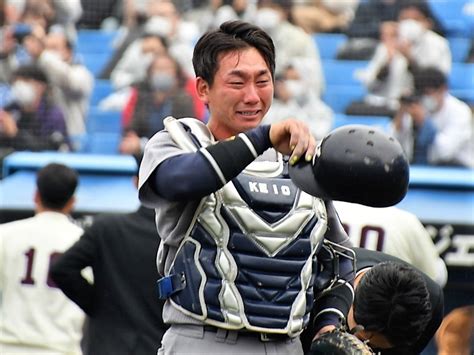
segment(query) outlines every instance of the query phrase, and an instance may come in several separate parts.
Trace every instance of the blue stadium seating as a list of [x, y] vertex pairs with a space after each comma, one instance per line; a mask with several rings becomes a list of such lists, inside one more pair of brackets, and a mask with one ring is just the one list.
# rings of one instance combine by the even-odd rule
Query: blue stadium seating
[[95, 77], [97, 77], [105, 67], [112, 53], [107, 51], [102, 52], [81, 54], [81, 60], [82, 64], [86, 66]]
[[452, 56], [452, 61], [455, 62], [464, 62], [466, 59], [470, 49], [471, 41], [469, 38], [461, 37], [447, 37]]
[[95, 106], [92, 106], [89, 111], [87, 122], [87, 131], [89, 134], [100, 133], [121, 133], [121, 112], [115, 111], [104, 111]]
[[347, 41], [347, 36], [343, 34], [333, 33], [317, 33], [313, 35], [313, 39], [318, 49], [321, 59], [336, 59], [337, 52], [340, 46]]
[[105, 98], [113, 92], [114, 90], [110, 81], [111, 80], [103, 79], [95, 79], [94, 86], [91, 97], [90, 101], [90, 105], [92, 106], [96, 106], [99, 104], [101, 100]]
[[101, 132], [88, 133], [87, 141], [84, 148], [80, 153], [97, 154], [101, 154], [114, 155], [119, 153], [118, 149], [121, 138], [121, 133]]
[[474, 104], [474, 63], [453, 63], [452, 66], [451, 72], [449, 76], [449, 84], [450, 92], [455, 96], [471, 104]]
[[429, 0], [430, 7], [437, 19], [439, 20], [445, 31], [447, 36], [472, 37], [473, 35], [472, 30], [474, 29], [473, 24], [474, 19], [466, 14], [463, 10], [469, 1], [465, 0]]
[[109, 52], [113, 51], [113, 47], [114, 41], [117, 35], [117, 31], [106, 31], [96, 30], [80, 29], [78, 32], [75, 50], [78, 53], [85, 54], [96, 53]]
[[346, 107], [352, 102], [356, 100], [360, 100], [366, 95], [366, 91], [365, 87], [361, 86], [351, 85], [327, 85], [326, 89], [322, 96], [322, 99], [326, 104], [330, 106], [335, 113], [341, 113], [345, 112]]
[[372, 126], [376, 127], [388, 132], [390, 128], [391, 118], [387, 116], [364, 116], [354, 115], [336, 114], [334, 121], [333, 128], [337, 128], [345, 125], [352, 124], [356, 124]]
[[109, 59], [112, 55], [114, 50], [114, 40], [117, 35], [117, 31], [108, 31], [94, 30], [80, 29], [78, 33], [75, 50], [77, 58], [81, 62], [96, 76], [98, 75], [105, 66]]
[[326, 85], [347, 85], [362, 86], [362, 84], [355, 78], [354, 73], [356, 69], [360, 69], [364, 68], [368, 65], [368, 61], [360, 60], [331, 60], [327, 59], [322, 61], [323, 70], [325, 78]]

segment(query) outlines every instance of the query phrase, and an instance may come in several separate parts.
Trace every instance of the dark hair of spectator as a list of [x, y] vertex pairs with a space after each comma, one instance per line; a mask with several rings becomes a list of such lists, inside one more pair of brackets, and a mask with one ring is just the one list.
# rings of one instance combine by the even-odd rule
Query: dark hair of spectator
[[432, 67], [424, 68], [419, 69], [414, 72], [414, 79], [415, 91], [421, 95], [426, 89], [437, 89], [443, 86], [447, 85], [447, 77], [443, 72], [436, 68]]
[[26, 64], [28, 65], [23, 65], [16, 69], [13, 74], [12, 78], [14, 79], [21, 78], [27, 79], [31, 79], [48, 84], [48, 79], [46, 75], [38, 66], [31, 64]]
[[431, 305], [429, 299], [429, 293], [425, 282], [421, 274], [411, 267], [400, 263], [392, 262], [384, 262], [373, 267], [365, 273], [356, 289], [354, 301], [354, 318], [357, 324], [363, 325], [366, 331], [375, 331], [384, 335], [394, 347], [407, 347], [415, 343], [431, 319]]
[[221, 55], [231, 52], [238, 51], [252, 47], [256, 48], [263, 57], [268, 66], [273, 79], [275, 67], [275, 51], [273, 42], [270, 36], [259, 27], [249, 23], [241, 21], [228, 21], [221, 24], [221, 26], [217, 29], [206, 32], [198, 41], [194, 49], [193, 58], [193, 64], [196, 77], [201, 77], [212, 87], [215, 75], [218, 69], [218, 61]]
[[43, 206], [53, 210], [59, 210], [64, 207], [74, 194], [78, 185], [78, 175], [76, 171], [62, 164], [54, 163], [50, 163], [38, 171], [36, 181], [37, 187]]
[[152, 32], [144, 31], [141, 36], [142, 39], [147, 38], [156, 38], [161, 41], [166, 50], [167, 48], [168, 51], [169, 45], [167, 38], [165, 37]]

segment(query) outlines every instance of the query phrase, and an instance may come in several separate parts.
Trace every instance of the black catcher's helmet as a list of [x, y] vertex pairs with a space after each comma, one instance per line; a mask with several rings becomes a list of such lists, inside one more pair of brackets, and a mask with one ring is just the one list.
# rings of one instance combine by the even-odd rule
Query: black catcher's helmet
[[324, 199], [346, 201], [376, 207], [385, 207], [395, 205], [403, 199], [408, 189], [409, 175], [409, 163], [398, 141], [381, 130], [374, 127], [361, 125], [347, 125], [338, 128], [329, 133], [319, 144], [315, 157], [312, 163], [301, 161], [289, 169], [290, 177], [296, 185], [304, 191], [314, 196]]

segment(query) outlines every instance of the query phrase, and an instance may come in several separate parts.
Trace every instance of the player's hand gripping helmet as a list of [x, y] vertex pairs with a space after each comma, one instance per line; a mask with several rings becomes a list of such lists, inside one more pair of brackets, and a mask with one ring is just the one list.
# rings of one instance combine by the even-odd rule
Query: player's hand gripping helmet
[[406, 157], [399, 142], [379, 129], [370, 126], [358, 125], [347, 125], [338, 128], [329, 133], [320, 143], [312, 163], [302, 161], [289, 168], [290, 177], [296, 185], [304, 191], [312, 195], [323, 199], [336, 200], [357, 203], [375, 207], [385, 207], [395, 205], [404, 198], [408, 189], [409, 175], [409, 165]]

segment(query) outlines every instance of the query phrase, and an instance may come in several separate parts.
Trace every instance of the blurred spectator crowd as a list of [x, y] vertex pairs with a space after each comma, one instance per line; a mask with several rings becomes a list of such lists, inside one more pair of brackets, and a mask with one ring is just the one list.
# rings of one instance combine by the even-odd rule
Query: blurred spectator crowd
[[227, 20], [240, 19], [252, 22], [264, 28], [273, 38], [277, 53], [274, 104], [264, 120], [268, 123], [293, 116], [306, 121], [317, 138], [321, 139], [332, 129], [347, 123], [363, 123], [381, 127], [399, 139], [413, 164], [448, 165], [474, 167], [473, 119], [474, 95], [474, 4], [466, 0], [306, 0], [302, 1], [282, 0], [81, 0], [2, 0], [0, 17], [0, 159], [15, 150], [44, 150], [115, 154], [139, 154], [150, 137], [163, 127], [162, 121], [166, 116], [193, 117], [206, 122], [208, 110], [199, 100], [195, 91], [191, 58], [195, 41], [204, 32]]
[[[291, 117], [304, 120], [319, 141], [333, 129], [346, 124], [359, 123], [381, 128], [399, 140], [412, 164], [474, 167], [474, 2], [470, 0], [15, 0], [0, 0], [0, 161], [13, 151], [50, 151], [101, 154], [122, 154], [140, 156], [148, 140], [162, 128], [165, 116], [192, 117], [206, 122], [209, 115], [207, 108], [197, 97], [192, 61], [193, 46], [202, 33], [232, 19], [240, 19], [257, 24], [267, 31], [274, 40], [276, 51], [274, 101], [265, 119], [267, 124]], [[130, 238], [128, 249], [116, 243], [118, 252], [134, 250], [134, 260], [127, 254], [123, 258], [135, 265], [146, 265], [136, 252], [136, 245], [140, 244], [152, 266], [146, 274], [136, 266], [126, 268], [154, 281], [157, 277], [154, 265], [158, 240], [152, 213], [141, 209], [125, 218], [113, 216], [103, 219], [73, 251], [89, 253], [94, 266], [108, 276], [118, 269], [108, 258], [99, 258], [105, 264], [94, 264], [94, 254], [86, 248], [101, 250], [102, 239], [93, 234], [116, 238], [126, 221], [131, 221], [123, 235], [148, 237], [145, 243]], [[399, 239], [408, 240], [417, 228], [423, 236], [410, 239], [432, 241], [415, 216], [392, 210], [388, 214], [418, 223], [405, 232], [398, 224], [390, 225]], [[138, 303], [132, 307], [121, 306], [122, 316], [147, 314], [153, 322], [160, 317], [161, 308], [149, 313], [148, 303]], [[44, 229], [47, 236], [54, 222], [40, 217], [32, 220], [25, 238]], [[429, 253], [440, 264], [433, 246], [411, 249], [424, 264], [430, 262]], [[66, 250], [82, 233], [61, 215], [59, 227], [72, 229], [71, 237], [61, 250]], [[70, 173], [54, 165], [49, 174], [56, 178], [50, 186], [60, 187]], [[71, 287], [82, 286], [85, 303], [92, 292], [85, 282], [73, 284], [81, 276], [76, 272], [75, 279], [66, 274], [59, 276], [73, 281]], [[109, 331], [109, 339], [93, 336], [94, 341], [122, 346], [120, 336]], [[96, 321], [88, 324], [84, 334], [97, 334], [103, 320], [98, 316]], [[105, 298], [99, 301], [105, 319], [116, 305]], [[341, 215], [355, 216], [362, 227], [362, 218], [348, 206], [338, 205]], [[109, 292], [108, 277], [98, 276], [99, 285]], [[446, 282], [446, 268], [434, 278], [443, 286]], [[20, 233], [8, 225], [3, 231], [5, 238]], [[138, 283], [141, 279], [122, 270], [119, 274]], [[63, 213], [68, 214], [74, 204], [69, 195]], [[116, 291], [128, 295], [140, 289], [131, 284], [130, 289]], [[34, 205], [43, 205], [48, 200], [37, 196]], [[156, 349], [156, 344], [146, 340], [137, 342]], [[28, 262], [35, 256], [31, 253], [22, 255]], [[150, 339], [157, 341], [162, 336], [150, 333]], [[127, 303], [129, 299], [119, 297], [117, 303]], [[150, 301], [155, 289], [146, 290]], [[102, 243], [111, 252], [110, 241]], [[77, 185], [73, 175], [72, 193]], [[349, 234], [357, 234], [357, 224]], [[12, 263], [12, 269], [18, 273], [17, 264]], [[376, 216], [373, 210], [364, 215]], [[90, 305], [87, 313], [95, 314]], [[25, 320], [31, 317], [26, 309]], [[163, 330], [161, 324], [154, 332]], [[55, 300], [47, 299], [46, 306]]]

